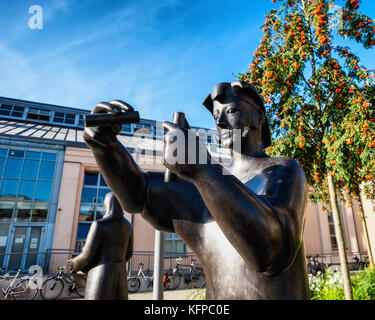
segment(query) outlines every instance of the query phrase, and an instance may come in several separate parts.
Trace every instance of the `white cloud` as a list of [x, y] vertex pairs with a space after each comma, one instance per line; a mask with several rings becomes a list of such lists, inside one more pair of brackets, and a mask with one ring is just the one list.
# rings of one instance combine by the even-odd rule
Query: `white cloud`
[[29, 94], [37, 89], [37, 77], [33, 70], [32, 66], [29, 64], [28, 59], [21, 54], [10, 49], [3, 43], [0, 42], [0, 68], [2, 76], [2, 81], [0, 81], [0, 95], [11, 97], [24, 97], [29, 95]]

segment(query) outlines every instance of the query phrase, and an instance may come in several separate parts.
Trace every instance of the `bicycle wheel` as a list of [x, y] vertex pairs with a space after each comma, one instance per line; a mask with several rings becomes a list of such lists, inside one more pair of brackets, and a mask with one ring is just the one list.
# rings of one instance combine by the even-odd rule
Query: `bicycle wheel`
[[172, 273], [167, 276], [167, 289], [172, 290], [174, 290], [179, 287], [181, 280], [181, 276], [177, 273]]
[[133, 293], [137, 292], [139, 289], [141, 284], [139, 279], [135, 277], [128, 279], [127, 283], [128, 287], [128, 292]]
[[27, 279], [23, 279], [17, 283], [13, 289], [12, 294], [16, 300], [33, 300], [36, 296], [38, 292], [38, 288], [37, 285], [34, 286], [29, 282], [33, 280]]
[[53, 278], [49, 278], [44, 282], [40, 291], [40, 294], [44, 300], [54, 300], [58, 298], [62, 293], [64, 288], [64, 284], [62, 280], [60, 279]]
[[[6, 293], [7, 292], [4, 292], [0, 287], [0, 300], [11, 300], [15, 300], [15, 299], [14, 295], [10, 294], [8, 294], [6, 299], [5, 299]], [[8, 289], [3, 289], [6, 290]]]
[[201, 271], [198, 271], [194, 272], [191, 278], [191, 285], [195, 288], [201, 288], [205, 282], [205, 276], [203, 272]]
[[77, 283], [76, 281], [74, 285], [74, 290], [79, 297], [83, 298], [85, 294], [85, 287], [78, 284]]

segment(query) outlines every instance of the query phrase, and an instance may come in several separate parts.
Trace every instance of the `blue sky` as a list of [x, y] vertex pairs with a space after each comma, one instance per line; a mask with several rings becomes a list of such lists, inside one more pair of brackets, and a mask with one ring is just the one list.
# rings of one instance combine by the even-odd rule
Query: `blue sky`
[[[160, 121], [171, 120], [175, 110], [184, 112], [191, 125], [211, 128], [215, 125], [209, 113], [201, 103], [217, 82], [234, 81], [233, 73], [245, 72], [262, 35], [260, 28], [266, 13], [275, 6], [270, 0], [239, 0], [235, 1], [221, 0], [126, 0], [119, 1], [93, 0], [18, 0], [0, 2], [0, 73], [2, 77], [0, 84], [0, 96], [9, 97], [87, 109], [92, 109], [97, 102], [118, 99], [125, 100], [140, 111], [141, 117]], [[40, 5], [43, 10], [43, 30], [31, 30], [27, 22], [31, 16], [28, 12], [31, 5]], [[375, 69], [375, 49], [365, 51], [355, 47], [364, 64], [371, 69]], [[375, 0], [363, 0], [361, 10], [375, 19]]]

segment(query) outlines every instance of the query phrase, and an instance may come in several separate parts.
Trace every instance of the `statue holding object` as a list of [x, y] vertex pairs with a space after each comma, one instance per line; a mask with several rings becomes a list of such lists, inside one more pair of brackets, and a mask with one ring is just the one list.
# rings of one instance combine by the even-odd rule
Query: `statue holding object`
[[[192, 138], [190, 130], [166, 121], [163, 126], [167, 133], [164, 138], [164, 165], [179, 178], [176, 183], [166, 183], [162, 173], [143, 172], [128, 151], [115, 137], [122, 131], [119, 123], [103, 126], [85, 127], [84, 138], [94, 155], [104, 179], [127, 212], [141, 215], [158, 230], [177, 233], [196, 254], [203, 266], [207, 282], [205, 299], [246, 299], [253, 300], [276, 299], [309, 299], [308, 284], [303, 239], [307, 193], [306, 180], [302, 169], [295, 160], [283, 157], [273, 158], [266, 155], [264, 149], [271, 144], [270, 132], [263, 102], [255, 88], [248, 83], [240, 80], [230, 83], [218, 83], [203, 103], [213, 116], [222, 145], [231, 150], [232, 161], [226, 168], [212, 159], [205, 145], [196, 137], [194, 150], [195, 162], [191, 160], [191, 149], [188, 144]], [[134, 111], [130, 105], [119, 100], [99, 103], [93, 110], [93, 114], [108, 114], [113, 116]], [[175, 161], [174, 137], [182, 135], [184, 139], [185, 153], [190, 161]], [[199, 158], [202, 154], [207, 157], [207, 163], [200, 163]]]

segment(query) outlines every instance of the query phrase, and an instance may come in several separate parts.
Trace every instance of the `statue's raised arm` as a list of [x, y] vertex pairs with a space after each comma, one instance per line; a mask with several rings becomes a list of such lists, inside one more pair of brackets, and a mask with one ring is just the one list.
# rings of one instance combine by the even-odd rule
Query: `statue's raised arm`
[[[114, 125], [91, 127], [85, 127], [83, 138], [93, 152], [95, 159], [106, 182], [110, 188], [115, 194], [122, 207], [129, 213], [140, 213], [143, 208], [147, 182], [146, 174], [140, 169], [127, 149], [118, 141], [117, 136], [121, 131], [121, 124], [112, 124]], [[120, 100], [116, 100], [109, 102], [101, 102], [93, 109], [92, 114], [109, 114], [115, 116], [125, 112], [130, 112], [134, 111], [133, 107], [126, 103]]]

